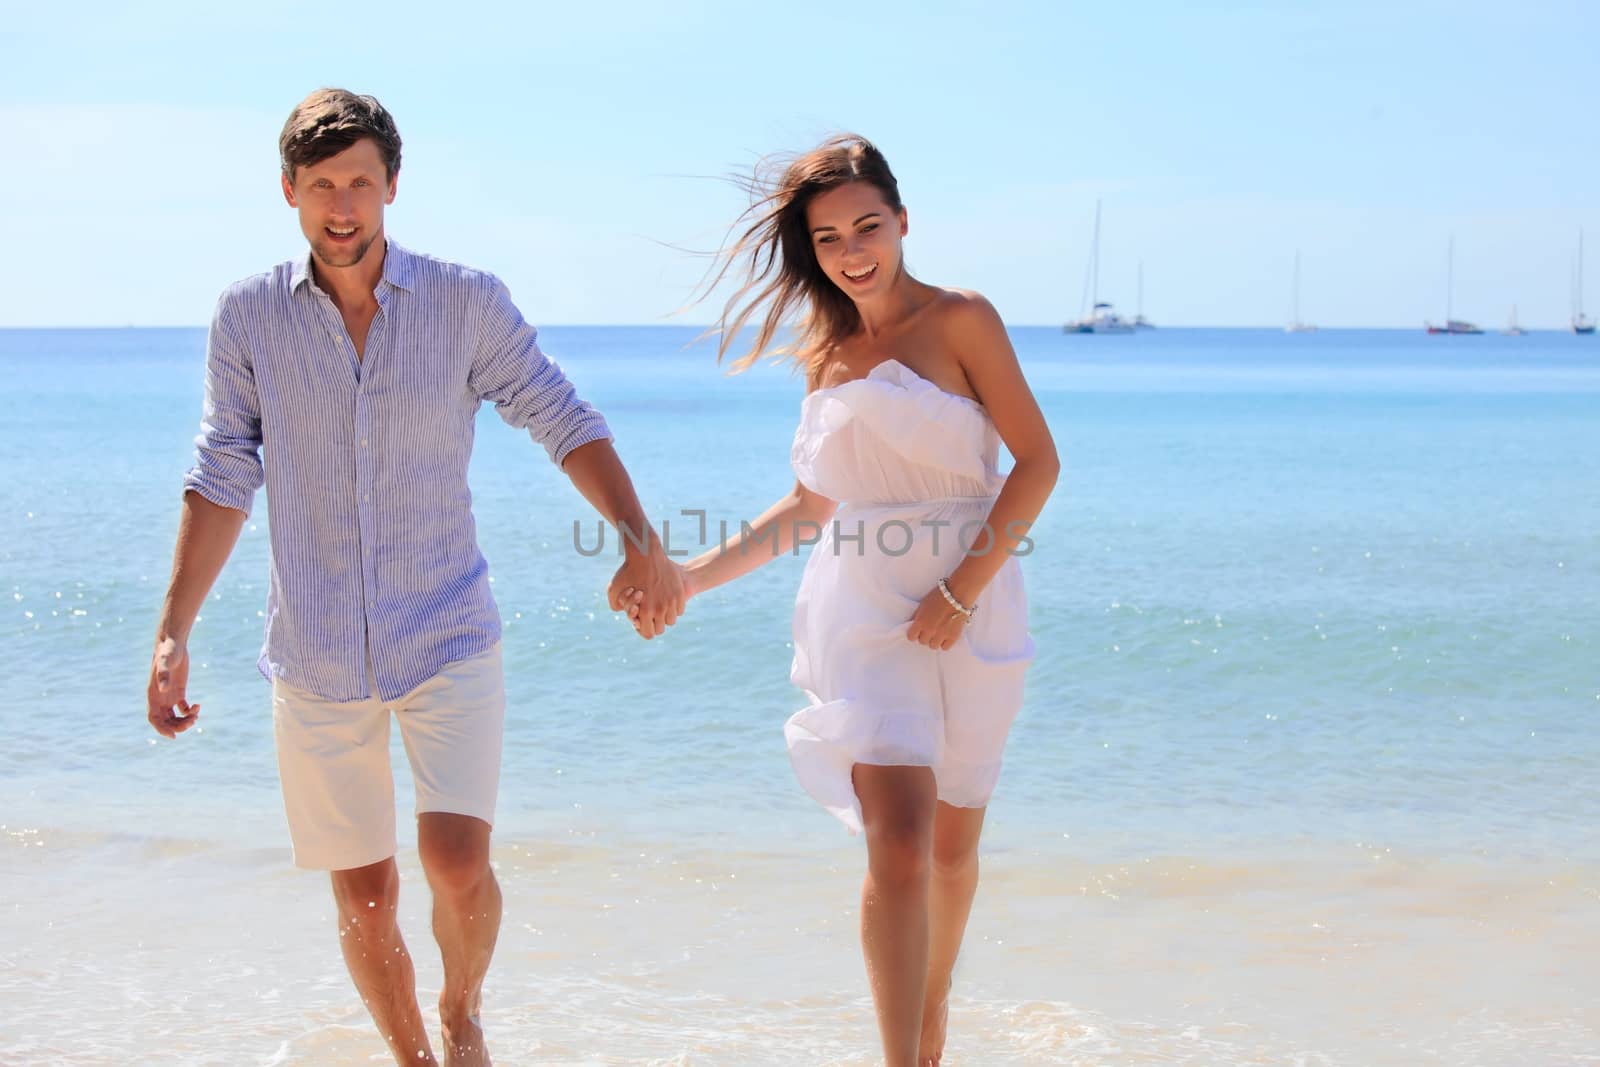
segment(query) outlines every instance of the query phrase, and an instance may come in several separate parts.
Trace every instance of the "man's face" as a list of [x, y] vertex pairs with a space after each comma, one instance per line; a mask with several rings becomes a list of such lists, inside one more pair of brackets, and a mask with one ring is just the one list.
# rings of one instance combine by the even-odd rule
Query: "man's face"
[[365, 137], [340, 153], [318, 163], [298, 168], [292, 183], [284, 176], [283, 189], [287, 202], [298, 211], [300, 225], [319, 264], [331, 268], [351, 267], [360, 262], [383, 236], [383, 208], [395, 199], [397, 178], [387, 178], [383, 158], [375, 141]]

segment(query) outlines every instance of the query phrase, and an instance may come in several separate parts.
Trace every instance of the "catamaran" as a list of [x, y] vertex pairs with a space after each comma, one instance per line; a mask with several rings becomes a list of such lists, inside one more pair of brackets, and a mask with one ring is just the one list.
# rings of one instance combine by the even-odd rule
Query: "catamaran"
[[1063, 330], [1068, 333], [1101, 334], [1127, 334], [1135, 332], [1135, 325], [1115, 312], [1112, 303], [1098, 301], [1098, 286], [1101, 202], [1097, 199], [1088, 281], [1092, 283], [1092, 302], [1086, 315], [1064, 325]]

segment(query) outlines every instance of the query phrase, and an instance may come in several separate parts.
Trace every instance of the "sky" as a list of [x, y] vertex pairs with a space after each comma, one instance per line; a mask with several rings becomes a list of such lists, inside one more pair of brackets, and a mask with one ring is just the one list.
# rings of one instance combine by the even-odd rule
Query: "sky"
[[500, 274], [530, 321], [547, 324], [708, 322], [718, 301], [686, 307], [714, 249], [747, 200], [727, 178], [769, 153], [802, 150], [840, 129], [874, 139], [894, 167], [910, 217], [906, 262], [923, 281], [983, 291], [1011, 324], [1057, 324], [1081, 313], [1096, 202], [1103, 208], [1099, 296], [1132, 313], [1142, 264], [1144, 314], [1162, 325], [1277, 326], [1289, 319], [1295, 250], [1302, 256], [1301, 318], [1325, 326], [1415, 327], [1445, 317], [1448, 243], [1455, 238], [1453, 311], [1492, 329], [1516, 306], [1523, 326], [1566, 326], [1579, 228], [1589, 239], [1586, 309], [1600, 313], [1599, 5], [1592, 2], [1320, 3], [804, 2], [339, 5], [87, 4], [65, 1], [7, 12], [0, 26], [0, 326], [204, 325], [223, 287], [302, 252], [303, 240], [278, 188], [277, 134], [294, 103], [321, 84], [376, 94], [396, 117], [405, 145], [398, 195], [386, 227], [402, 244]]

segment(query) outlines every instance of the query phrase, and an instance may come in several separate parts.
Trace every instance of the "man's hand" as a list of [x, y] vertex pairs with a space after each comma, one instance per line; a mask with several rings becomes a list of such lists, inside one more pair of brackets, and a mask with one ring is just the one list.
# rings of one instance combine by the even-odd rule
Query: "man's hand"
[[615, 574], [608, 589], [608, 601], [613, 611], [625, 611], [641, 636], [648, 640], [660, 635], [682, 615], [687, 598], [680, 567], [667, 557], [660, 543], [652, 536], [649, 547], [643, 551], [629, 546], [624, 561]]
[[200, 708], [198, 704], [190, 705], [185, 697], [189, 664], [186, 643], [169, 637], [158, 641], [154, 652], [147, 691], [148, 719], [155, 731], [168, 738], [173, 738], [195, 724]]

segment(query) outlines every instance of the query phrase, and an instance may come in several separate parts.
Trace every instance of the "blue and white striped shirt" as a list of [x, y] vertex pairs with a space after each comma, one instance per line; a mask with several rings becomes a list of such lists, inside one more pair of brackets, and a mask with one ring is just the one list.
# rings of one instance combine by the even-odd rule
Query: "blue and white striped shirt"
[[368, 697], [368, 656], [381, 700], [396, 699], [436, 674], [444, 665], [488, 650], [500, 637], [500, 620], [476, 538], [467, 479], [476, 411], [487, 398], [511, 426], [526, 428], [559, 466], [575, 447], [611, 436], [601, 415], [579, 398], [559, 367], [544, 355], [502, 282], [487, 273], [406, 251], [389, 240], [364, 357], [359, 360], [336, 306], [314, 280], [308, 256], [232, 285], [221, 297], [209, 332], [204, 419], [185, 487], [216, 504], [248, 513], [257, 488], [267, 485], [272, 562], [262, 672], [331, 700]]

